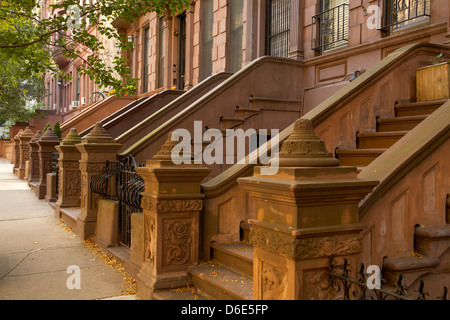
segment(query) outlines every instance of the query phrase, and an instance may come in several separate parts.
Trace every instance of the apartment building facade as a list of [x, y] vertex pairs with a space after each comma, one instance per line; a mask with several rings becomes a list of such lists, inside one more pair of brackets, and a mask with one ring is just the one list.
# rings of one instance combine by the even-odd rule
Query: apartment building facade
[[[102, 39], [106, 49], [102, 56], [111, 61], [115, 55], [120, 54], [127, 58], [133, 77], [140, 79], [135, 92], [138, 97], [148, 95], [164, 89], [188, 90], [210, 76], [222, 72], [237, 72], [244, 66], [258, 58], [267, 55], [298, 60], [304, 63], [304, 75], [305, 82], [303, 106], [305, 113], [346, 84], [352, 77], [356, 76], [400, 47], [414, 42], [446, 43], [450, 37], [449, 26], [449, 2], [444, 0], [379, 0], [373, 1], [355, 0], [195, 0], [185, 12], [169, 17], [160, 17], [151, 12], [132, 23], [127, 23], [120, 18], [111, 23], [135, 46], [131, 51], [120, 53], [114, 41]], [[79, 72], [84, 59], [68, 60], [62, 54], [62, 49], [55, 49], [54, 54], [55, 60], [63, 71], [70, 75], [71, 80], [65, 81], [47, 76], [46, 85], [50, 93], [46, 100], [46, 109], [53, 109], [62, 114], [70, 112], [75, 106], [90, 105], [103, 98], [111, 88], [99, 88], [91, 78]], [[89, 32], [100, 37], [96, 29], [92, 27]], [[59, 14], [44, 9], [43, 14]]]

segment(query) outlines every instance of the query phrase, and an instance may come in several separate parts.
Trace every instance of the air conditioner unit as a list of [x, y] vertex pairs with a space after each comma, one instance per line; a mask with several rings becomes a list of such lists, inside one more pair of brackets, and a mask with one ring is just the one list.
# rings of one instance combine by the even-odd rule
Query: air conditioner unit
[[79, 106], [79, 101], [72, 101], [71, 108], [72, 109], [78, 108]]
[[87, 98], [83, 97], [81, 99], [81, 103], [82, 107], [84, 105], [86, 105], [86, 99]]

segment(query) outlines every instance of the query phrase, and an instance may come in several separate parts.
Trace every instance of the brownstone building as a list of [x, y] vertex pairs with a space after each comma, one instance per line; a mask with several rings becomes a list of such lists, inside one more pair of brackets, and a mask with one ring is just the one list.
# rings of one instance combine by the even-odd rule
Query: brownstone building
[[[356, 275], [359, 263], [381, 266], [389, 286], [403, 279], [407, 288], [416, 289], [426, 279], [434, 298], [438, 297], [443, 284], [449, 285], [450, 187], [448, 165], [449, 109], [448, 64], [443, 62], [450, 58], [450, 3], [442, 0], [197, 0], [184, 12], [173, 17], [159, 17], [151, 12], [130, 25], [119, 18], [111, 22], [135, 47], [128, 52], [116, 53], [127, 57], [133, 77], [140, 79], [135, 96], [118, 99], [112, 96], [98, 102], [89, 99], [97, 90], [89, 78], [76, 76], [80, 61], [65, 61], [55, 52], [58, 64], [74, 76], [72, 82], [59, 85], [48, 78], [49, 88], [55, 88], [48, 104], [63, 114], [73, 102], [84, 101], [86, 107], [68, 113], [62, 126], [64, 137], [75, 127], [83, 140], [77, 147], [81, 155], [80, 209], [67, 214], [59, 207], [58, 215], [76, 227], [82, 237], [94, 235], [107, 247], [119, 247], [127, 251], [126, 265], [138, 281], [138, 295], [142, 298], [164, 299], [174, 297], [171, 289], [191, 283], [205, 296], [220, 299], [339, 299], [328, 277], [335, 268], [348, 268]], [[179, 127], [195, 133], [195, 121], [201, 121], [205, 128], [217, 128], [221, 138], [228, 134], [227, 129], [280, 129], [280, 170], [270, 178], [262, 175], [262, 166], [221, 164], [174, 166], [169, 159], [173, 144], [167, 138]], [[89, 180], [100, 176], [106, 161], [114, 159], [116, 152], [119, 159], [132, 155], [147, 167], [135, 169], [145, 183], [140, 210], [129, 215], [124, 239], [118, 239], [117, 223], [123, 217], [104, 201], [89, 186]], [[217, 262], [199, 264], [200, 260]]]

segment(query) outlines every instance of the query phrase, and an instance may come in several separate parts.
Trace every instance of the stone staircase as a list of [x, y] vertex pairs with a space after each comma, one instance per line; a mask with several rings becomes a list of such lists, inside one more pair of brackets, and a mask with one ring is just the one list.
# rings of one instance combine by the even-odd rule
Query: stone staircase
[[[154, 293], [154, 300], [161, 300], [169, 299], [180, 300], [253, 300], [253, 247], [249, 243], [249, 236], [250, 228], [249, 224], [242, 222], [240, 226], [241, 234], [241, 242], [235, 243], [211, 243], [211, 260], [188, 268], [189, 287], [158, 291]], [[377, 132], [365, 132], [357, 134], [357, 149], [337, 149], [336, 156], [342, 166], [356, 166], [360, 171], [403, 137], [429, 115], [447, 101], [441, 100], [428, 102], [396, 104], [395, 118], [377, 118]], [[386, 288], [390, 287], [394, 288], [401, 273], [406, 287], [416, 286], [420, 277], [434, 272], [440, 268], [440, 260], [450, 246], [450, 223], [449, 225], [415, 229], [415, 254], [399, 258], [385, 259], [383, 267], [383, 276], [386, 283]], [[235, 108], [236, 116], [222, 118], [223, 132], [227, 129], [241, 127], [248, 118], [259, 114], [258, 108]]]
[[[440, 283], [434, 287], [440, 288], [450, 281], [450, 268], [448, 264], [450, 257], [450, 224], [442, 226], [420, 227], [415, 227], [414, 238], [414, 252], [407, 256], [397, 258], [385, 259], [383, 267], [383, 277], [386, 282], [385, 287], [395, 287], [400, 275], [402, 276], [402, 283], [405, 287], [407, 291], [413, 295], [420, 285], [419, 279], [426, 278], [425, 283], [436, 282]], [[439, 299], [442, 295], [443, 291], [438, 291], [434, 292], [427, 292], [431, 295], [426, 299]]]
[[[257, 117], [266, 111], [277, 111], [279, 114], [297, 112], [299, 117], [301, 116], [300, 112], [301, 108], [301, 100], [294, 100], [270, 97], [258, 97], [250, 96], [248, 106], [243, 107], [237, 106], [234, 111], [234, 115], [230, 116], [222, 116], [220, 120], [223, 132], [227, 129], [246, 128], [269, 128], [270, 122], [266, 118], [267, 126], [265, 123], [261, 123], [261, 117]], [[292, 119], [288, 116], [288, 122]]]
[[437, 101], [404, 103], [395, 105], [395, 117], [391, 118], [385, 118], [381, 117], [377, 119], [377, 132], [362, 132], [357, 134], [357, 149], [350, 149], [340, 148], [336, 150], [336, 157], [342, 166], [356, 166], [360, 171], [378, 157], [420, 123], [427, 118], [427, 116], [436, 110], [446, 102], [446, 100], [439, 100]]
[[189, 286], [183, 288], [156, 291], [153, 295], [153, 300], [164, 300], [168, 299], [177, 300], [253, 300], [253, 247], [249, 243], [249, 225], [246, 223], [241, 223], [241, 241], [236, 243], [213, 243], [211, 246], [211, 261], [201, 262], [198, 266], [193, 266], [188, 269]]

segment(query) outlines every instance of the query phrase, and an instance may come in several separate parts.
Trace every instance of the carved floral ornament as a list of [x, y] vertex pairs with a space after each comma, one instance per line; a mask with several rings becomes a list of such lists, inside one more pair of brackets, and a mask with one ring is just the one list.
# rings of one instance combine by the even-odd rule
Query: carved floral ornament
[[195, 212], [203, 210], [203, 200], [165, 200], [153, 199], [144, 197], [142, 200], [142, 209], [151, 211], [163, 213], [174, 212]]
[[317, 236], [297, 239], [289, 235], [267, 229], [252, 227], [250, 233], [250, 242], [253, 246], [258, 247], [281, 256], [296, 260], [310, 259], [314, 258], [327, 257], [334, 255], [338, 256], [341, 255], [356, 254], [362, 251], [362, 246], [360, 236], [353, 234], [331, 235]]

